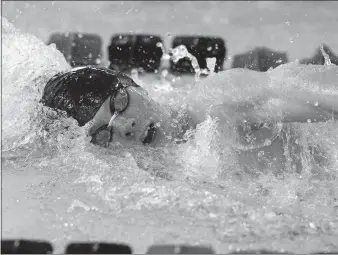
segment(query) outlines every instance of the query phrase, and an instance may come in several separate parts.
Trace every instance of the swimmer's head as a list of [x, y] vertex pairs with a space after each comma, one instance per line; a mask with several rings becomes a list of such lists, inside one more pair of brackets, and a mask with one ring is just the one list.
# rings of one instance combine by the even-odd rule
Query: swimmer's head
[[165, 107], [161, 106], [149, 97], [146, 91], [135, 83], [132, 79], [125, 75], [105, 68], [89, 67], [81, 67], [54, 77], [46, 85], [42, 99], [43, 104], [52, 108], [66, 111], [72, 117], [79, 123], [79, 126], [83, 126], [90, 121], [89, 134], [92, 138], [92, 142], [101, 145], [106, 145], [112, 142], [118, 142], [124, 146], [143, 145], [157, 146], [166, 143], [173, 136], [175, 132], [171, 125], [172, 124], [170, 112]]

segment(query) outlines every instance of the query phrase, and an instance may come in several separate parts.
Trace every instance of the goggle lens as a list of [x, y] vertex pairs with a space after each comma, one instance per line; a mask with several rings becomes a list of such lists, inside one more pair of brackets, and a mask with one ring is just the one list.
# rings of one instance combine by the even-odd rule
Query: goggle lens
[[110, 142], [112, 141], [113, 135], [113, 130], [106, 125], [105, 125], [101, 127], [92, 135], [92, 140], [90, 141], [94, 144], [96, 144], [102, 146], [107, 147]]
[[116, 97], [112, 97], [113, 101], [114, 102], [110, 102], [113, 103], [114, 108], [114, 112], [120, 113], [124, 111], [128, 106], [129, 102], [129, 96], [127, 90], [123, 88], [122, 88], [118, 90], [115, 96]]

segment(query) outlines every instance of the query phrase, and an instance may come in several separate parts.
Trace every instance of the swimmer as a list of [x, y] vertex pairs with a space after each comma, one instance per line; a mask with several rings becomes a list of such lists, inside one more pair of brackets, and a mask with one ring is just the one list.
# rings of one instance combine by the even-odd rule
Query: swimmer
[[[221, 126], [233, 127], [238, 132], [238, 150], [239, 160], [245, 169], [257, 164], [257, 150], [264, 150], [279, 160], [275, 161], [278, 168], [282, 168], [285, 163], [283, 143], [282, 139], [276, 135], [280, 129], [279, 124], [294, 122], [324, 122], [338, 119], [338, 89], [336, 84], [338, 72], [338, 66], [310, 66], [295, 64], [286, 64], [264, 73], [243, 69], [233, 69], [220, 72], [201, 80], [190, 92], [184, 100], [189, 121], [185, 122], [184, 126], [178, 128], [173, 119], [174, 112], [150, 98], [147, 92], [126, 75], [105, 68], [91, 67], [83, 67], [61, 71], [56, 75], [47, 79], [41, 100], [42, 104], [48, 107], [64, 111], [78, 122], [79, 126], [87, 125], [92, 143], [105, 146], [116, 142], [127, 147], [136, 145], [158, 147], [172, 143], [176, 137], [182, 137], [185, 131], [205, 121], [210, 116], [218, 120]], [[23, 36], [29, 44], [30, 40], [36, 43], [34, 50], [43, 49], [44, 54], [48, 54], [47, 46], [37, 42], [38, 38], [28, 35], [22, 36], [19, 32], [9, 34], [3, 38], [6, 47], [7, 61], [13, 61], [19, 59], [27, 60], [31, 56], [29, 52], [25, 55], [25, 50], [19, 52], [16, 48], [22, 41]], [[51, 54], [47, 67], [57, 68], [58, 64]], [[16, 58], [10, 57], [9, 52], [19, 53]], [[272, 143], [264, 143], [268, 139]], [[43, 64], [38, 61], [39, 67]], [[38, 76], [34, 81], [39, 81]]]
[[[238, 153], [240, 161], [245, 169], [255, 169], [260, 168], [256, 160], [258, 150], [263, 151], [272, 158], [276, 169], [284, 168], [286, 160], [284, 156], [283, 137], [279, 135], [281, 130], [276, 127], [276, 123], [302, 122], [322, 122], [336, 119], [338, 111], [337, 89], [332, 85], [338, 77], [338, 71], [337, 67], [314, 66], [310, 67], [295, 65], [291, 67], [287, 65], [266, 73], [257, 72], [245, 69], [233, 69], [221, 72], [202, 81], [192, 90], [186, 99], [190, 122], [179, 133], [177, 128], [173, 128], [173, 112], [167, 108], [157, 103], [148, 96], [147, 92], [126, 75], [108, 69], [88, 66], [78, 68], [54, 76], [46, 85], [42, 99], [43, 104], [52, 108], [66, 111], [71, 116], [82, 126], [90, 121], [89, 134], [93, 143], [105, 146], [115, 142], [127, 147], [137, 145], [154, 146], [164, 146], [173, 141], [174, 137], [181, 136], [189, 128], [195, 128], [209, 116], [218, 119], [221, 124], [235, 127], [239, 136]], [[309, 88], [303, 87], [298, 84], [292, 84], [293, 79], [298, 82], [307, 81], [314, 87]], [[270, 144], [263, 143], [270, 138]], [[320, 76], [310, 74], [320, 72]], [[282, 73], [283, 80], [277, 77]], [[304, 77], [302, 81], [299, 77]]]
[[[172, 127], [172, 112], [167, 108], [157, 103], [149, 97], [147, 92], [126, 75], [109, 69], [88, 66], [75, 68], [70, 71], [56, 75], [47, 82], [42, 98], [42, 103], [52, 108], [66, 111], [71, 116], [82, 126], [92, 120], [92, 125], [89, 132], [95, 142], [99, 136], [95, 137], [99, 130], [111, 131], [106, 142], [115, 140], [127, 145], [145, 145], [160, 146], [168, 143], [168, 137], [174, 137], [178, 135]], [[338, 108], [337, 94], [330, 94], [330, 89], [334, 92], [334, 86], [329, 87], [321, 83], [324, 94], [319, 91], [319, 86], [315, 92], [301, 88], [292, 87], [287, 84], [278, 84], [270, 87], [272, 75], [244, 69], [231, 69], [205, 79], [192, 90], [187, 98], [189, 113], [193, 120], [193, 127], [204, 121], [208, 115], [237, 126], [246, 123], [257, 129], [261, 125], [266, 122], [313, 122], [326, 121], [337, 117]], [[338, 69], [334, 66], [328, 70], [322, 66], [314, 66], [312, 70], [322, 71], [323, 76], [327, 75], [331, 79], [337, 79]], [[291, 68], [285, 70], [291, 74], [302, 75], [301, 70], [310, 75], [309, 68], [296, 65]], [[302, 90], [302, 95], [297, 97], [297, 90]], [[276, 69], [270, 73], [278, 73]]]

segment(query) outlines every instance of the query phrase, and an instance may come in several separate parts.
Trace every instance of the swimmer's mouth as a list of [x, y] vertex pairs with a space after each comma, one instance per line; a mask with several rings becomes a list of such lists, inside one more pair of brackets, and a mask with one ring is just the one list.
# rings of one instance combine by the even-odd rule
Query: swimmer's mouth
[[150, 124], [147, 128], [145, 132], [144, 138], [142, 139], [141, 140], [144, 145], [149, 145], [154, 139], [156, 135], [157, 131], [157, 130], [154, 124]]

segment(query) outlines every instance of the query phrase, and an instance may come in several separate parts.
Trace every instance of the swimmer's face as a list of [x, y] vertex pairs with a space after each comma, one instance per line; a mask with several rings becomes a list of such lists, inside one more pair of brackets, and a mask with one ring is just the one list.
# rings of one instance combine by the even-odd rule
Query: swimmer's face
[[[144, 88], [128, 86], [126, 90], [129, 96], [129, 100], [127, 108], [112, 121], [112, 143], [119, 143], [126, 147], [137, 145], [158, 146], [164, 145], [166, 143], [175, 135], [172, 126], [172, 118], [170, 112], [164, 107], [160, 105], [150, 98]], [[106, 128], [105, 131], [97, 133], [99, 129], [109, 124], [110, 121], [113, 115], [112, 115], [109, 104], [110, 102], [110, 96], [103, 104], [93, 119], [92, 125], [89, 130], [89, 135], [93, 136], [93, 134], [98, 133], [95, 135], [98, 144], [102, 144], [100, 140], [105, 141], [109, 140], [109, 133]]]

